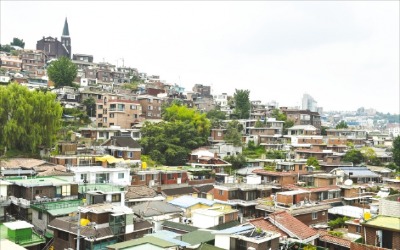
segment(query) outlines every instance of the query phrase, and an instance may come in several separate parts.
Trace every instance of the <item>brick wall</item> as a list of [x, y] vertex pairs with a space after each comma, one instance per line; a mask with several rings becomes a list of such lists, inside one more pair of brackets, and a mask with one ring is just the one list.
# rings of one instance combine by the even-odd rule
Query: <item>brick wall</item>
[[[376, 231], [380, 229], [365, 227], [364, 228], [366, 232], [366, 244], [371, 245], [375, 245], [376, 235]], [[392, 232], [392, 248], [395, 249], [400, 249], [400, 232]], [[384, 231], [383, 233], [385, 233]]]
[[215, 188], [213, 189], [214, 193], [214, 199], [225, 201], [229, 200], [228, 199], [228, 191], [224, 190], [220, 190]]
[[316, 219], [313, 219], [312, 217], [312, 213], [303, 214], [293, 216], [308, 226], [320, 223], [327, 223], [328, 219], [328, 214], [327, 210], [323, 211], [320, 211], [316, 212]]
[[375, 246], [360, 244], [362, 243], [351, 242], [350, 246], [350, 250], [386, 250], [386, 248], [375, 247]]

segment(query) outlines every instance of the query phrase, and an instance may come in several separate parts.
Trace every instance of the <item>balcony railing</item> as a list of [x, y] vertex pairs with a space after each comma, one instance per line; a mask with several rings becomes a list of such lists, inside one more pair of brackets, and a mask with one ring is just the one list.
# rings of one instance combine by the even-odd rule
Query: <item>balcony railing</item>
[[0, 197], [0, 206], [7, 206], [11, 204], [11, 201], [9, 197], [2, 197], [4, 196]]

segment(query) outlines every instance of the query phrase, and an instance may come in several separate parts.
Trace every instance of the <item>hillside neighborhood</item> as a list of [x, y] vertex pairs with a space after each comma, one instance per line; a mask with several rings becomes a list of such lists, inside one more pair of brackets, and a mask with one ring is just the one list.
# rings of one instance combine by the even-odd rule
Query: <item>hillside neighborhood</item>
[[17, 38], [9, 45], [0, 45], [0, 249], [58, 250], [73, 249], [98, 250], [181, 249], [216, 250], [220, 249], [257, 250], [266, 249], [371, 250], [400, 249], [400, 114], [381, 113], [371, 108], [361, 107], [354, 111], [325, 111], [311, 95], [299, 92], [300, 106], [293, 107], [270, 100], [251, 100], [246, 85], [232, 93], [213, 93], [212, 86], [196, 83], [189, 90], [177, 83], [169, 83], [157, 74], [148, 74], [125, 64], [123, 58], [115, 65], [105, 61], [95, 61], [95, 55], [73, 53], [73, 43], [66, 18], [59, 37], [39, 37], [35, 48], [27, 49], [23, 40]]

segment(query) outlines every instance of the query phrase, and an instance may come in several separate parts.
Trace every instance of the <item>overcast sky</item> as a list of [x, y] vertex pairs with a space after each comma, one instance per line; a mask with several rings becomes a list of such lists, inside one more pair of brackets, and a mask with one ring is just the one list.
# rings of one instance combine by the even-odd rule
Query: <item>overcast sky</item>
[[141, 72], [158, 75], [169, 83], [177, 83], [189, 90], [197, 83], [212, 86], [213, 94], [225, 93], [233, 94], [235, 89], [249, 89], [251, 100], [260, 100], [264, 103], [274, 100], [282, 106], [301, 105], [302, 94], [308, 93], [326, 110], [355, 110], [360, 107], [373, 108], [381, 112], [400, 113], [399, 70], [399, 1], [252, 1], [217, 2], [205, 1], [151, 1], [147, 2], [131, 1], [86, 1], [1, 1], [1, 44], [8, 44], [14, 36], [24, 39], [27, 48], [36, 48], [36, 41], [45, 36], [61, 37], [65, 17], [68, 18], [73, 53], [93, 54], [95, 62], [106, 61], [114, 64], [135, 67]]

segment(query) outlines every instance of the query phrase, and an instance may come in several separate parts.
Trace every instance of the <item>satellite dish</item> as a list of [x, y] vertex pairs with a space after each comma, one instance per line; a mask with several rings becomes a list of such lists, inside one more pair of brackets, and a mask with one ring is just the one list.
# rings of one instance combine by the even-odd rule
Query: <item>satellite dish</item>
[[351, 179], [347, 179], [344, 183], [344, 185], [349, 186], [350, 186], [354, 183], [353, 182]]

